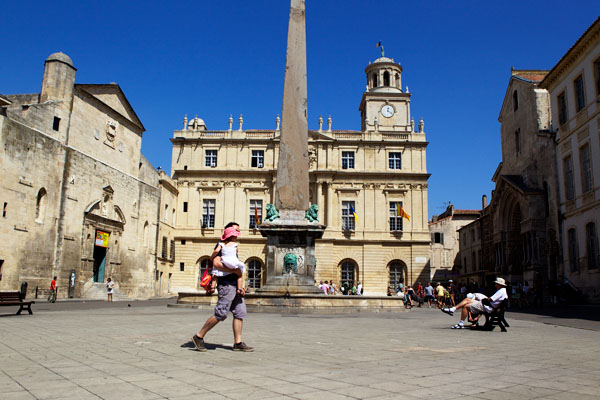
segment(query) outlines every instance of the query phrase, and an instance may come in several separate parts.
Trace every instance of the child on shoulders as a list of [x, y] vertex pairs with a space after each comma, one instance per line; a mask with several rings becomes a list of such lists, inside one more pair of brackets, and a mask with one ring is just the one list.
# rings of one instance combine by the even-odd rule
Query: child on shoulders
[[[220, 242], [214, 250], [211, 259], [212, 259], [221, 253], [221, 261], [223, 265], [231, 269], [240, 269], [243, 275], [245, 268], [245, 264], [238, 259], [238, 243], [236, 242], [237, 238], [241, 233], [233, 227], [230, 227], [225, 229]], [[228, 274], [214, 267], [212, 271], [213, 276], [212, 287], [212, 291], [216, 288], [218, 277], [222, 277]], [[240, 290], [243, 288], [243, 281], [240, 275], [237, 280], [237, 289]]]

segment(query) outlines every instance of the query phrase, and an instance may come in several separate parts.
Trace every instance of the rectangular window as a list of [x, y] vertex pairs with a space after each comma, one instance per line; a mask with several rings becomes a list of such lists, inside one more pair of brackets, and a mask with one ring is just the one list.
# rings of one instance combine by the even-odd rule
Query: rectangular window
[[3, 216], [5, 218], [7, 214], [7, 202], [4, 202], [3, 207], [2, 217]]
[[596, 224], [592, 222], [586, 225], [587, 247], [588, 269], [594, 269], [598, 268], [599, 259], [598, 240], [596, 229]]
[[567, 112], [566, 94], [564, 92], [557, 96], [559, 124], [562, 125], [566, 122], [568, 117]]
[[181, 240], [181, 245], [186, 245], [186, 240], [184, 239]]
[[180, 266], [180, 271], [183, 272], [184, 272], [185, 268], [184, 262], [182, 262], [178, 265]]
[[203, 202], [202, 226], [202, 228], [214, 228], [215, 222], [215, 199], [204, 199]]
[[397, 169], [397, 170], [401, 169], [401, 153], [399, 152], [390, 152], [389, 155], [389, 169]]
[[389, 211], [389, 217], [390, 231], [403, 231], [403, 217], [399, 215], [399, 210], [402, 205], [402, 202], [390, 202]]
[[251, 163], [251, 167], [256, 168], [263, 168], [264, 166], [264, 151], [262, 150], [252, 150]]
[[342, 201], [342, 229], [346, 231], [355, 231], [355, 218], [352, 210], [355, 210], [354, 201]]
[[580, 162], [582, 185], [582, 192], [586, 193], [592, 190], [593, 183], [592, 180], [592, 168], [589, 148], [589, 144], [585, 144], [584, 146], [580, 148]]
[[600, 96], [600, 59], [597, 59], [594, 63], [594, 73], [596, 92], [596, 96]]
[[60, 118], [56, 117], [54, 117], [53, 122], [53, 130], [55, 131], [59, 131], [60, 123]]
[[515, 131], [515, 144], [516, 154], [519, 155], [521, 151], [520, 131], [520, 128]]
[[168, 204], [165, 204], [164, 216], [163, 217], [164, 222], [168, 222]]
[[168, 241], [167, 237], [163, 236], [162, 239], [162, 247], [161, 256], [163, 259], [167, 259], [168, 249]]
[[585, 106], [585, 95], [583, 77], [581, 74], [580, 76], [575, 79], [574, 84], [575, 93], [576, 107], [576, 111], [578, 112], [584, 108]]
[[170, 260], [173, 261], [174, 261], [175, 257], [175, 242], [176, 241], [172, 240], [170, 242]]
[[434, 232], [433, 237], [434, 235], [433, 239], [434, 243], [439, 244], [443, 244], [443, 233], [441, 232]]
[[572, 161], [570, 156], [563, 160], [565, 191], [567, 200], [574, 200], [574, 189], [573, 172]]
[[213, 168], [217, 166], [217, 150], [205, 150], [205, 166], [207, 167], [211, 167]]
[[249, 229], [253, 229], [262, 222], [262, 200], [250, 200], [249, 219]]
[[188, 212], [188, 202], [183, 202], [183, 212]]
[[343, 151], [342, 154], [342, 169], [354, 169], [354, 152], [352, 151]]
[[576, 233], [575, 229], [570, 229], [568, 232], [568, 249], [569, 263], [571, 272], [575, 272], [579, 270], [578, 261], [577, 241], [576, 237]]

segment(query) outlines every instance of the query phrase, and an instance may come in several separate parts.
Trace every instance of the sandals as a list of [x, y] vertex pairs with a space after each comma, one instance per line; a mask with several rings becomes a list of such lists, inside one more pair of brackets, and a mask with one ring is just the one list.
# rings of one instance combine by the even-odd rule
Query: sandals
[[456, 324], [452, 326], [451, 329], [465, 329], [464, 325], [458, 324]]

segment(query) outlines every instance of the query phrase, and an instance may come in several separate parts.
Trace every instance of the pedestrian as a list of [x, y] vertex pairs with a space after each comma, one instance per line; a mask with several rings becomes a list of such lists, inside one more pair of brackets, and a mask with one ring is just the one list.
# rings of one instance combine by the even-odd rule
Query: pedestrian
[[455, 286], [453, 282], [453, 280], [449, 280], [448, 289], [450, 300], [452, 306], [455, 306]]
[[432, 301], [435, 301], [434, 293], [434, 289], [431, 284], [431, 282], [428, 282], [426, 287], [424, 289], [425, 295], [424, 300], [428, 302], [428, 305], [430, 309], [431, 307]]
[[363, 290], [363, 286], [362, 286], [361, 282], [358, 282], [357, 287], [357, 295], [362, 295]]
[[321, 289], [326, 296], [329, 294], [329, 286], [327, 282], [328, 281], [324, 281], [320, 286]]
[[108, 297], [107, 301], [110, 302], [114, 301], [113, 300], [114, 283], [110, 277], [107, 280], [107, 293]]
[[444, 301], [445, 297], [445, 289], [441, 284], [439, 281], [436, 287], [437, 301], [437, 305], [440, 310], [443, 306]]
[[333, 280], [330, 280], [329, 286], [329, 290], [331, 295], [337, 295], [337, 288]]
[[57, 295], [56, 282], [57, 276], [54, 276], [52, 282], [51, 280], [50, 288], [47, 301], [53, 303], [55, 303]]
[[354, 283], [351, 290], [351, 294], [354, 295], [358, 294], [357, 293], [357, 289], [355, 284]]
[[[228, 268], [233, 269], [240, 269], [243, 275], [245, 267], [243, 262], [238, 259], [238, 248], [237, 237], [241, 234], [239, 230], [232, 226], [225, 229], [220, 242], [214, 250], [211, 256], [214, 259], [217, 255], [221, 255], [221, 263]], [[218, 284], [218, 278], [226, 275], [226, 273], [214, 267], [212, 271], [213, 275], [213, 281], [212, 288], [215, 289]], [[243, 284], [242, 275], [238, 276], [236, 287], [237, 287], [237, 291], [243, 289]]]
[[[238, 280], [242, 275], [242, 270], [238, 268], [230, 268], [224, 265], [221, 260], [221, 255], [212, 253], [211, 257], [213, 267], [227, 273], [225, 276], [219, 278], [217, 287], [218, 291], [218, 298], [214, 314], [208, 318], [200, 331], [192, 337], [192, 341], [197, 350], [203, 352], [207, 351], [204, 340], [205, 335], [220, 322], [227, 318], [228, 312], [232, 312], [233, 316], [233, 320], [232, 324], [234, 337], [234, 344], [232, 350], [237, 351], [252, 352], [253, 348], [245, 344], [242, 340], [242, 335], [243, 321], [247, 314], [244, 300], [245, 288], [237, 289]], [[225, 229], [232, 227], [239, 232], [239, 225], [235, 222], [231, 222], [226, 225]]]

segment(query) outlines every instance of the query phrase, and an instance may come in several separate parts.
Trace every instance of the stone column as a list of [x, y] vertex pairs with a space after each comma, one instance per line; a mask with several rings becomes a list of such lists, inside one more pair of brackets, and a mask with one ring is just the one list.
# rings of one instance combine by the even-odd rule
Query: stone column
[[327, 210], [326, 215], [327, 221], [326, 223], [328, 227], [331, 227], [332, 225], [333, 202], [333, 193], [332, 182], [328, 182], [326, 183], [327, 187]]
[[303, 214], [309, 205], [309, 189], [308, 185], [309, 177], [307, 107], [306, 52], [305, 13], [305, 0], [291, 0], [286, 63], [279, 156], [275, 204], [278, 210], [291, 214], [292, 219], [303, 219]]
[[317, 201], [318, 209], [319, 221], [323, 221], [323, 215], [324, 215], [322, 203], [322, 185], [323, 183], [317, 180], [316, 184], [317, 188]]

